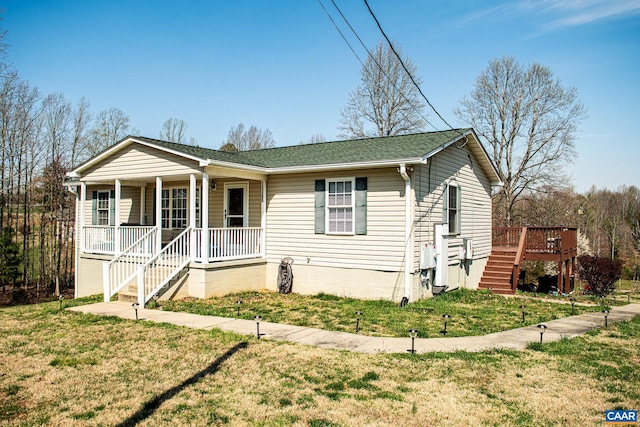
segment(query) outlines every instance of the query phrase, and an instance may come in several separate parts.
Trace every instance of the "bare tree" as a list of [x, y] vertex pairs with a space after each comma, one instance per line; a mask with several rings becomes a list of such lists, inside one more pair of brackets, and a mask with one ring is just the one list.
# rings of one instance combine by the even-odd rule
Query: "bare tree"
[[[388, 46], [380, 42], [372, 56], [369, 56], [361, 71], [361, 85], [351, 92], [347, 104], [341, 111], [340, 125], [338, 129], [342, 132], [337, 137], [350, 139], [377, 136], [390, 136], [420, 131], [425, 126], [424, 113], [424, 105], [421, 101], [419, 92], [393, 52]], [[396, 48], [404, 63], [416, 82], [421, 85], [421, 79], [416, 76], [416, 67], [410, 59], [403, 57], [401, 51]]]
[[[164, 123], [162, 128], [160, 132], [160, 139], [166, 140], [166, 141], [184, 144], [186, 136], [185, 134], [188, 126], [183, 120], [174, 118], [168, 118]], [[195, 141], [192, 137], [189, 145], [196, 145]]]
[[236, 126], [232, 126], [228, 133], [227, 138], [221, 145], [220, 150], [225, 151], [243, 151], [274, 147], [276, 144], [271, 131], [268, 129], [261, 130], [252, 124], [247, 130], [242, 122]]
[[72, 144], [70, 162], [70, 167], [73, 168], [84, 159], [88, 153], [89, 135], [88, 127], [92, 117], [89, 108], [89, 102], [83, 97], [82, 97], [75, 108], [73, 112], [72, 139]]
[[91, 131], [89, 147], [88, 148], [90, 155], [95, 155], [108, 147], [113, 145], [125, 137], [130, 130], [130, 119], [122, 110], [113, 107], [109, 109], [101, 111], [96, 117], [93, 129]]
[[522, 194], [544, 185], [562, 187], [568, 179], [565, 166], [576, 155], [573, 143], [577, 126], [586, 116], [586, 109], [578, 99], [577, 90], [573, 88], [564, 88], [549, 68], [535, 63], [526, 68], [521, 65], [512, 57], [508, 56], [490, 61], [488, 68], [480, 74], [470, 95], [461, 100], [461, 105], [455, 112], [458, 117], [473, 127], [480, 136], [488, 142], [491, 156], [503, 185], [494, 201], [494, 218], [498, 218], [500, 223], [511, 225], [514, 204]]
[[310, 137], [309, 142], [310, 144], [321, 143], [326, 141], [326, 139], [323, 134], [319, 133], [315, 133]]

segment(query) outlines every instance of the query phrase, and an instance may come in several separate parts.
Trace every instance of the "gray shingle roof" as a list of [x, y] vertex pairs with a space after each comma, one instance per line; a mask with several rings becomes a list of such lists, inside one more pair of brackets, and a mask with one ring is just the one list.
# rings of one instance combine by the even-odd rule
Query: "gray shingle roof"
[[281, 147], [240, 152], [225, 152], [217, 150], [173, 143], [144, 137], [135, 137], [136, 139], [199, 158], [269, 168], [273, 168], [348, 163], [373, 162], [401, 159], [419, 158], [469, 131], [471, 129], [457, 129], [453, 130], [396, 136], [371, 138], [328, 142]]

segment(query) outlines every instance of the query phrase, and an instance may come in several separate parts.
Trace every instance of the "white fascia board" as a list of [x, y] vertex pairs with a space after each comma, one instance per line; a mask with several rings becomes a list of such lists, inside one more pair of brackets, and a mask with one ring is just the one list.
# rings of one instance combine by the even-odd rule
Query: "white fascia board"
[[201, 166], [206, 166], [213, 167], [218, 166], [227, 168], [244, 170], [263, 174], [267, 173], [267, 169], [263, 167], [256, 166], [230, 162], [221, 161], [217, 160], [207, 159], [202, 162]]
[[411, 164], [417, 164], [422, 163], [422, 158], [406, 158], [404, 159], [400, 159], [366, 162], [356, 162], [332, 164], [311, 165], [273, 168], [267, 168], [267, 173], [272, 174], [298, 173], [324, 171], [369, 168], [386, 167], [397, 167], [400, 163]]

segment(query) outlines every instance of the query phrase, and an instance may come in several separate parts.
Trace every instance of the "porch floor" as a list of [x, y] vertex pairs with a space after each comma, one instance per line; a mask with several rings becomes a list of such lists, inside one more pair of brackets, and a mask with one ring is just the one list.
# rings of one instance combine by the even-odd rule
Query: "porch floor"
[[[366, 353], [405, 353], [412, 347], [410, 338], [371, 337], [355, 334], [266, 322], [260, 322], [260, 338], [295, 342], [307, 345]], [[522, 350], [531, 342], [536, 342], [539, 338], [539, 329], [535, 325], [482, 336], [464, 337], [417, 339], [414, 344], [417, 354], [436, 351], [451, 352], [460, 350], [467, 351], [480, 351], [493, 348], [504, 348]], [[168, 323], [198, 329], [211, 329], [215, 328], [247, 335], [256, 335], [256, 322], [249, 320], [146, 309], [138, 309], [138, 315], [141, 320], [162, 323]], [[588, 313], [581, 315], [545, 322], [548, 327], [544, 336], [545, 342], [557, 341], [564, 337], [572, 338], [604, 325], [603, 316], [599, 313]], [[127, 319], [135, 319], [135, 313], [130, 303], [99, 303], [69, 308], [67, 310], [98, 315], [116, 316]], [[640, 304], [612, 307], [608, 318], [608, 322], [619, 322], [628, 320], [640, 314]]]

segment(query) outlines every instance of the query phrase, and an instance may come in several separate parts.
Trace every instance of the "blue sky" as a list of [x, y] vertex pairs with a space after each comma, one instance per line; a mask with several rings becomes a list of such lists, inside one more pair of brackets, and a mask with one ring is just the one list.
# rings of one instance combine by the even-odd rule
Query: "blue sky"
[[[279, 146], [297, 144], [320, 132], [328, 141], [336, 138], [340, 110], [358, 84], [361, 65], [339, 35], [316, 0], [262, 1], [120, 1], [53, 1], [3, 0], [0, 6], [5, 9], [3, 28], [8, 29], [9, 57], [22, 77], [45, 94], [60, 92], [75, 104], [83, 95], [90, 101], [92, 113], [115, 106], [124, 111], [140, 134], [156, 138], [166, 118], [180, 118], [188, 124], [187, 136], [193, 136], [202, 147], [219, 148], [230, 127], [242, 122], [271, 130]], [[524, 65], [536, 61], [551, 68], [565, 86], [575, 86], [590, 115], [579, 127], [576, 144], [579, 157], [570, 167], [576, 191], [585, 191], [593, 185], [614, 189], [624, 184], [640, 186], [640, 143], [636, 142], [640, 108], [640, 0], [525, 0], [499, 1], [401, 0], [395, 1], [369, 0], [386, 33], [414, 62], [429, 100], [453, 126], [463, 126], [452, 113], [460, 99], [471, 92], [477, 75], [486, 68], [490, 59], [511, 55]], [[368, 47], [373, 48], [382, 37], [362, 1], [334, 0]], [[366, 54], [328, 0], [321, 0], [364, 61]], [[447, 129], [432, 111], [428, 117], [438, 130]]]

